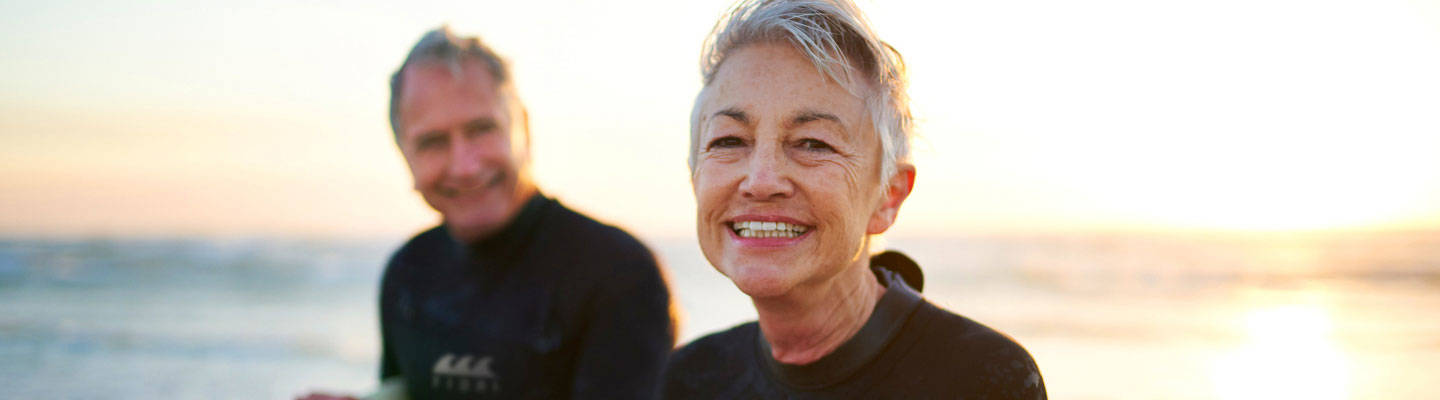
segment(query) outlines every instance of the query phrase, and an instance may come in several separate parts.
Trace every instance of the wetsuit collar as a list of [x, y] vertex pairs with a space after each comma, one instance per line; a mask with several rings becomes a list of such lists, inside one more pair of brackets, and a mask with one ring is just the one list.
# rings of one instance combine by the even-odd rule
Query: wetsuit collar
[[[919, 277], [919, 267], [902, 253], [888, 251], [871, 258], [871, 269], [887, 289], [878, 301], [870, 317], [858, 332], [834, 351], [814, 362], [802, 365], [785, 364], [773, 359], [770, 347], [762, 332], [757, 335], [757, 358], [761, 360], [769, 374], [779, 382], [798, 389], [816, 389], [839, 383], [856, 372], [881, 353], [921, 301], [919, 293], [907, 285], [908, 275]], [[881, 260], [889, 264], [880, 264]]]
[[506, 226], [494, 234], [474, 242], [463, 245], [469, 252], [470, 258], [485, 265], [506, 265], [512, 260], [523, 252], [525, 246], [532, 242], [531, 238], [539, 225], [545, 210], [553, 201], [537, 191], [522, 205], [515, 218]]

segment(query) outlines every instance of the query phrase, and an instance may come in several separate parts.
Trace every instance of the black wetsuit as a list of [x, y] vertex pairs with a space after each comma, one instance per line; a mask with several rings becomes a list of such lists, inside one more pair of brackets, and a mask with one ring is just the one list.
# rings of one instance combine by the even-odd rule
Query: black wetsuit
[[888, 252], [871, 259], [875, 274], [887, 288], [868, 321], [855, 336], [821, 359], [805, 365], [782, 364], [775, 360], [755, 321], [698, 339], [677, 351], [670, 360], [662, 380], [661, 397], [672, 399], [852, 399], [1046, 399], [1046, 391], [1036, 364], [1025, 349], [1005, 335], [969, 319], [943, 310], [922, 299], [913, 287], [924, 286], [918, 266], [900, 253]]
[[640, 242], [616, 227], [605, 226], [537, 193], [523, 207], [513, 222], [500, 232], [477, 243], [458, 244], [442, 225], [417, 235], [393, 255], [382, 282], [380, 303], [383, 347], [381, 377], [403, 376], [411, 399], [487, 398], [642, 398], [651, 396], [666, 356], [674, 344], [674, 323], [670, 315], [671, 298], [654, 256]]

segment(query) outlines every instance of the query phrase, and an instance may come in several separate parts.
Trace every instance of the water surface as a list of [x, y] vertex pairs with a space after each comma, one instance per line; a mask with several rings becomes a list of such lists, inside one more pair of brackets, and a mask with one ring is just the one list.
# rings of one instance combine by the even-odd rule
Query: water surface
[[[1053, 399], [1423, 399], [1440, 395], [1428, 384], [1440, 366], [1440, 232], [1393, 232], [1314, 235], [1036, 235], [891, 238], [888, 246], [908, 252], [927, 272], [926, 298], [1010, 334], [1029, 349], [1039, 364]], [[288, 398], [318, 387], [361, 394], [374, 386], [377, 364], [376, 287], [384, 261], [400, 240], [251, 239], [173, 240], [137, 239], [0, 240], [0, 374], [7, 386], [0, 398], [200, 398], [223, 399]], [[665, 263], [684, 315], [683, 341], [754, 318], [749, 302], [706, 263], [691, 238], [650, 241]]]

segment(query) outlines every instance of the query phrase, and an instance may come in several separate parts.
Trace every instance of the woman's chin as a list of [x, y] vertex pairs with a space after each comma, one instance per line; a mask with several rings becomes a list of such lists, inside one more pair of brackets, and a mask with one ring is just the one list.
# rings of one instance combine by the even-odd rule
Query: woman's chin
[[761, 273], [757, 271], [748, 271], [743, 273], [733, 274], [730, 278], [732, 282], [741, 292], [752, 298], [768, 298], [782, 296], [788, 293], [794, 286], [792, 281], [779, 274], [769, 273]]

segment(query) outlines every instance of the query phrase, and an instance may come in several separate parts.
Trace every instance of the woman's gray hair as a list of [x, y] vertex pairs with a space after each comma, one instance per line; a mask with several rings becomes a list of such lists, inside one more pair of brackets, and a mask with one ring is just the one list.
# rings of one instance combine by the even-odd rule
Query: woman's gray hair
[[913, 122], [910, 112], [905, 67], [899, 52], [878, 38], [859, 9], [849, 0], [741, 0], [718, 22], [705, 42], [701, 60], [704, 88], [698, 96], [692, 110], [689, 166], [693, 173], [698, 153], [703, 99], [719, 68], [731, 53], [748, 45], [784, 41], [800, 50], [818, 69], [854, 95], [863, 99], [881, 143], [882, 155], [882, 182], [894, 174], [898, 163], [909, 159]]
[[521, 123], [528, 133], [528, 122], [512, 81], [507, 62], [475, 36], [462, 37], [453, 33], [448, 26], [443, 25], [424, 34], [411, 50], [402, 64], [391, 77], [390, 82], [389, 120], [397, 142], [402, 134], [400, 105], [404, 87], [404, 73], [406, 69], [416, 65], [438, 63], [448, 66], [454, 75], [459, 75], [464, 61], [478, 61], [485, 65], [493, 80], [498, 100], [508, 109], [512, 111], [512, 123]]

